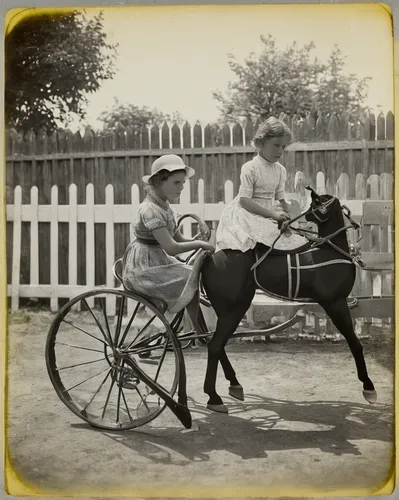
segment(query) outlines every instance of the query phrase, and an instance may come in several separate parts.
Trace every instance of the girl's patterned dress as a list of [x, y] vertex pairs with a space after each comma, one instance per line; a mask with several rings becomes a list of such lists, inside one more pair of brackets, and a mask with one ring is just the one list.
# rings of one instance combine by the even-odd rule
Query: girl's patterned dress
[[[239, 250], [243, 252], [254, 248], [258, 242], [268, 246], [271, 246], [280, 233], [277, 222], [270, 218], [266, 218], [249, 212], [241, 206], [240, 197], [251, 198], [263, 208], [272, 208], [274, 199], [278, 201], [285, 198], [286, 168], [278, 162], [270, 163], [258, 154], [254, 159], [242, 165], [240, 180], [240, 188], [237, 196], [224, 209], [216, 233], [217, 246], [221, 249], [228, 249]], [[288, 234], [283, 233], [274, 246], [277, 249], [293, 249], [305, 244], [309, 241], [304, 237], [294, 232]]]
[[123, 262], [122, 278], [125, 287], [133, 291], [155, 298], [163, 298], [167, 303], [169, 313], [176, 313], [185, 307], [193, 298], [199, 287], [199, 277], [205, 253], [202, 249], [198, 251], [188, 265], [167, 254], [159, 244], [152, 233], [155, 229], [166, 227], [173, 238], [177, 229], [176, 217], [168, 202], [161, 199], [153, 189], [149, 189], [146, 197], [139, 207], [136, 219], [133, 223], [133, 232], [136, 238], [129, 243], [124, 253]]

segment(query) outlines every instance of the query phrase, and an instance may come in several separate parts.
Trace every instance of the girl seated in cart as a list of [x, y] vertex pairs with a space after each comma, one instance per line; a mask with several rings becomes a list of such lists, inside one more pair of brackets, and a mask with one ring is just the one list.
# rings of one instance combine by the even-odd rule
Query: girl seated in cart
[[[291, 206], [285, 199], [286, 170], [279, 160], [285, 148], [292, 140], [292, 133], [286, 124], [277, 118], [271, 117], [260, 125], [253, 140], [253, 144], [259, 152], [254, 158], [243, 165], [241, 171], [239, 192], [235, 199], [226, 206], [222, 214], [216, 233], [216, 243], [220, 249], [226, 249], [239, 250], [243, 252], [253, 249], [259, 242], [270, 247], [280, 234], [277, 222], [290, 219]], [[275, 249], [291, 249], [299, 247], [307, 243], [307, 239], [294, 232], [288, 231], [283, 233], [275, 245]], [[281, 205], [273, 205], [274, 198]]]
[[[153, 162], [150, 174], [142, 178], [146, 186], [146, 197], [139, 207], [136, 219], [133, 223], [133, 231], [135, 238], [127, 247], [124, 253], [122, 275], [124, 287], [156, 299], [157, 297], [165, 300], [168, 306], [168, 312], [176, 313], [185, 308], [197, 333], [203, 333], [198, 321], [199, 303], [199, 278], [203, 260], [207, 253], [214, 253], [214, 246], [205, 241], [184, 238], [177, 226], [176, 217], [168, 203], [180, 196], [186, 179], [191, 178], [196, 172], [185, 164], [179, 156], [171, 154], [162, 156]], [[179, 261], [173, 256], [193, 250], [199, 250], [192, 258], [189, 265]]]

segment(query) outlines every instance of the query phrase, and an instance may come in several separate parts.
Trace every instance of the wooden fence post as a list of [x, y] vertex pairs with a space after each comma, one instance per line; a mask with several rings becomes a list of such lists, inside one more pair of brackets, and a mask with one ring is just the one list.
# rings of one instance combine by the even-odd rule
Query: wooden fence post
[[[182, 192], [180, 196], [180, 205], [186, 210], [190, 204], [191, 200], [190, 179], [188, 179], [185, 184]], [[191, 238], [192, 236], [191, 223], [192, 225], [193, 220], [187, 217], [182, 223], [182, 232], [183, 236], [187, 238]], [[183, 213], [179, 213], [179, 215], [184, 215]]]
[[[76, 184], [71, 184], [69, 188], [69, 220], [68, 253], [68, 284], [72, 286], [77, 286], [77, 222], [78, 218], [77, 213], [77, 188]], [[80, 304], [75, 304], [74, 310], [80, 309]], [[73, 298], [71, 295], [69, 299]]]
[[317, 194], [321, 195], [326, 194], [325, 178], [325, 174], [323, 172], [319, 171], [316, 175], [316, 189]]
[[54, 185], [51, 190], [51, 211], [50, 234], [50, 274], [51, 294], [50, 305], [51, 311], [57, 311], [58, 307], [58, 290], [57, 290], [59, 281], [58, 277], [59, 269], [59, 262], [58, 255], [59, 257], [58, 218], [58, 187]]
[[[113, 289], [114, 285], [113, 266], [115, 262], [115, 253], [114, 208], [114, 189], [112, 185], [108, 184], [105, 189], [105, 201], [106, 233], [105, 240], [106, 246], [105, 250], [106, 270], [106, 286]], [[115, 314], [116, 302], [116, 296], [111, 296], [107, 298], [106, 310], [107, 316], [112, 316]]]
[[349, 177], [347, 173], [341, 173], [336, 183], [335, 196], [341, 200], [348, 200], [349, 198]]
[[[94, 190], [93, 184], [88, 184], [86, 188], [86, 286], [89, 288], [94, 288], [95, 282], [95, 230], [94, 226], [95, 222]], [[94, 299], [92, 298], [86, 300], [91, 308], [94, 307]]]
[[234, 186], [232, 181], [229, 180], [225, 182], [225, 191], [224, 189], [225, 195], [225, 204], [227, 204], [231, 202], [233, 200], [234, 196]]
[[19, 297], [20, 275], [21, 242], [21, 233], [22, 225], [21, 221], [22, 217], [22, 190], [21, 186], [17, 186], [14, 191], [14, 211], [13, 234], [12, 269], [12, 279], [11, 306], [12, 310], [18, 310], [19, 306]]
[[30, 239], [30, 284], [35, 285], [39, 285], [39, 243], [38, 212], [38, 189], [35, 185], [31, 189], [31, 216]]

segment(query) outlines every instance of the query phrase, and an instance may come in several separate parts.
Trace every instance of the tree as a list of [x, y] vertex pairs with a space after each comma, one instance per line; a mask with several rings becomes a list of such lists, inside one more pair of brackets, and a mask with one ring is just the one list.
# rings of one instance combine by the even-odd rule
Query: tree
[[113, 130], [120, 126], [126, 127], [130, 126], [134, 130], [139, 130], [142, 126], [155, 124], [160, 125], [165, 121], [175, 121], [179, 124], [183, 124], [183, 119], [179, 112], [174, 112], [172, 115], [163, 113], [155, 108], [151, 109], [146, 106], [140, 107], [130, 103], [121, 103], [116, 97], [111, 110], [103, 111], [100, 115], [99, 119], [103, 124], [103, 131]]
[[233, 82], [229, 82], [226, 95], [220, 91], [214, 92], [213, 96], [221, 104], [219, 108], [224, 120], [237, 120], [238, 118], [265, 119], [272, 115], [277, 117], [282, 112], [290, 116], [296, 115], [304, 117], [308, 112], [313, 112], [316, 116], [323, 111], [332, 113], [344, 110], [356, 115], [363, 111], [362, 104], [367, 96], [367, 82], [369, 78], [358, 79], [353, 75], [346, 76], [343, 72], [344, 63], [341, 51], [336, 45], [327, 63], [323, 63], [311, 54], [316, 45], [312, 41], [301, 48], [295, 43], [283, 50], [279, 49], [274, 38], [270, 35], [266, 37], [260, 36], [263, 48], [258, 58], [252, 52], [243, 64], [238, 63], [234, 56], [229, 53], [229, 66], [238, 78]]
[[55, 130], [61, 121], [65, 126], [73, 116], [85, 117], [85, 107], [87, 103], [87, 95], [98, 90], [104, 80], [111, 79], [114, 74], [113, 67], [117, 46], [107, 43], [107, 37], [103, 30], [103, 12], [89, 19], [77, 10], [67, 14], [44, 14], [27, 17], [12, 29], [5, 39], [5, 112], [7, 126], [18, 131], [37, 130], [42, 128], [49, 132]]
[[319, 113], [339, 113], [346, 112], [354, 117], [359, 118], [369, 108], [363, 105], [368, 92], [367, 83], [371, 78], [358, 79], [354, 74], [344, 75], [344, 57], [338, 46], [334, 47], [323, 72], [319, 78], [318, 86], [315, 92], [313, 107]]

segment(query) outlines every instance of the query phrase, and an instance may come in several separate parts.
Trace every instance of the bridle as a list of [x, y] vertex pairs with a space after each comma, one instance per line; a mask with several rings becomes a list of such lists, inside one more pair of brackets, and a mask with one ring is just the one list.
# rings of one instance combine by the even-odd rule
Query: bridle
[[[326, 201], [319, 203], [312, 202], [309, 209], [290, 220], [279, 223], [280, 233], [271, 246], [255, 263], [250, 270], [255, 270], [259, 265], [271, 252], [274, 248], [274, 246], [283, 233], [289, 228], [299, 234], [304, 233], [313, 234], [311, 247], [312, 249], [327, 243], [344, 256], [363, 269], [366, 265], [361, 260], [359, 254], [350, 253], [346, 252], [336, 245], [331, 241], [335, 236], [344, 231], [351, 229], [360, 230], [361, 226], [351, 218], [351, 212], [346, 205], [340, 205], [344, 215], [348, 220], [351, 225], [345, 225], [341, 228], [327, 236], [322, 238], [318, 237], [318, 233], [307, 229], [289, 227], [296, 221], [310, 214], [321, 224], [328, 221], [330, 217], [321, 217], [328, 213], [329, 206], [339, 199], [333, 196]], [[357, 243], [362, 239], [362, 234], [357, 238]], [[322, 199], [320, 195], [319, 199]]]

